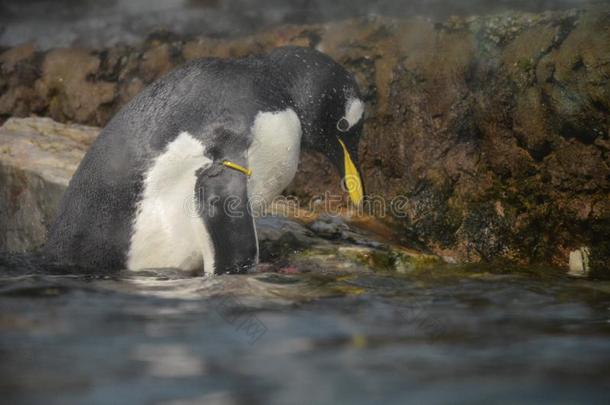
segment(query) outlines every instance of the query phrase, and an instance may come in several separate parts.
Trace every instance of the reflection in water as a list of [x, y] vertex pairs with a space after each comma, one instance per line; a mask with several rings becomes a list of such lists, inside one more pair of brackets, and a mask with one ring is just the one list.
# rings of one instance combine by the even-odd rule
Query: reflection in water
[[147, 372], [151, 377], [170, 378], [176, 378], [194, 376], [198, 376], [207, 374], [204, 362], [193, 354], [188, 346], [171, 344], [159, 345], [144, 344], [136, 346], [131, 357], [134, 360], [147, 362], [149, 367]]
[[[170, 270], [115, 277], [29, 276], [0, 278], [0, 391], [11, 401], [54, 403], [108, 403], [117, 398], [123, 403], [241, 403], [247, 400], [262, 403], [287, 403], [299, 398], [318, 403], [382, 401], [392, 403], [486, 402], [493, 398], [505, 402], [603, 402], [610, 387], [610, 283], [568, 279], [553, 273], [535, 277], [521, 269], [441, 267], [400, 276], [360, 269], [292, 274], [265, 273], [207, 278], [186, 278]], [[257, 319], [267, 332], [254, 341], [242, 320]]]

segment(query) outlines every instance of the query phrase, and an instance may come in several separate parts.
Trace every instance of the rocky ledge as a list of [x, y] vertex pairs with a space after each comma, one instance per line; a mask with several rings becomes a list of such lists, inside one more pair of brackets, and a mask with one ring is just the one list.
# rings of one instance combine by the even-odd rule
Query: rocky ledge
[[[167, 32], [157, 32], [139, 47], [119, 46], [106, 49], [58, 49], [39, 53], [32, 44], [6, 50], [0, 54], [0, 117], [42, 115], [61, 121], [100, 126], [145, 85], [186, 60], [207, 56], [232, 57], [258, 53], [286, 44], [310, 46], [326, 52], [358, 76], [369, 110], [360, 151], [367, 190], [374, 197], [387, 202], [402, 197], [400, 216], [393, 209], [375, 213], [394, 229], [398, 240], [415, 242], [450, 260], [472, 261], [505, 259], [522, 263], [540, 262], [566, 266], [572, 251], [587, 252], [588, 265], [601, 271], [607, 270], [610, 256], [610, 9], [605, 6], [591, 9], [538, 14], [510, 13], [482, 17], [452, 18], [440, 24], [423, 19], [370, 18], [307, 26], [289, 26], [241, 39], [182, 38]], [[308, 153], [302, 158], [301, 172], [289, 191], [304, 200], [338, 189], [337, 175], [323, 158]], [[17, 195], [3, 186], [2, 193]]]

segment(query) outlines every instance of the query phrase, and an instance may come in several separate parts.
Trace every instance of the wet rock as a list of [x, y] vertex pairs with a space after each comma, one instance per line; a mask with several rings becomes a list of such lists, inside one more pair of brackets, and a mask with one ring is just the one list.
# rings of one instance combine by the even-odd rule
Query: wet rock
[[48, 99], [49, 115], [57, 120], [64, 121], [68, 120], [85, 123], [109, 120], [108, 111], [103, 105], [113, 102], [116, 94], [116, 84], [100, 80], [95, 80], [95, 76], [99, 69], [101, 62], [99, 56], [89, 51], [77, 49], [59, 49], [51, 51], [45, 55], [41, 68], [42, 72], [41, 77], [36, 83], [37, 91], [43, 99]]
[[313, 233], [303, 225], [297, 222], [289, 220], [283, 216], [271, 215], [260, 217], [256, 219], [257, 235], [259, 239], [259, 258], [262, 262], [286, 264], [286, 257], [299, 252], [320, 241]]
[[337, 216], [333, 216], [325, 214], [320, 216], [316, 221], [309, 225], [310, 229], [311, 229], [318, 234], [331, 238], [336, 238], [347, 239], [350, 228], [341, 218]]
[[55, 217], [58, 205], [72, 175], [85, 152], [98, 133], [100, 129], [78, 125], [69, 126], [57, 123], [48, 118], [36, 118], [20, 119], [10, 118], [0, 129], [0, 207], [0, 227], [3, 231], [0, 235], [0, 251], [21, 251], [30, 250], [39, 246], [45, 241], [47, 231]]
[[586, 247], [581, 247], [581, 248], [570, 252], [569, 259], [569, 275], [577, 277], [584, 277], [588, 275], [590, 270], [589, 262], [590, 250]]
[[[590, 275], [596, 278], [610, 280], [610, 219], [604, 219], [606, 220], [596, 222], [591, 230], [593, 234], [592, 242], [592, 246], [596, 247], [590, 251], [589, 264], [591, 272]], [[610, 201], [606, 200], [606, 206], [610, 205]]]
[[[192, 58], [245, 56], [289, 44], [314, 47], [331, 55], [357, 76], [367, 105], [367, 118], [360, 155], [367, 191], [388, 203], [396, 197], [406, 197], [400, 215], [386, 209], [381, 217], [398, 232], [397, 237], [415, 241], [452, 260], [462, 261], [508, 259], [523, 263], [543, 262], [567, 267], [570, 251], [589, 245], [592, 265], [608, 266], [608, 260], [593, 260], [598, 252], [606, 258], [603, 240], [591, 230], [603, 228], [610, 217], [610, 163], [608, 159], [610, 128], [610, 13], [606, 4], [586, 9], [535, 14], [515, 12], [484, 16], [454, 17], [436, 24], [426, 19], [363, 18], [317, 25], [283, 27], [238, 39], [184, 38], [168, 33], [156, 35], [140, 45], [115, 47], [96, 51], [74, 49], [39, 52], [30, 46], [8, 50], [0, 55], [0, 116], [42, 114], [61, 120], [101, 126], [118, 109], [146, 85], [172, 67]], [[304, 152], [300, 172], [288, 191], [306, 204], [311, 199], [340, 196], [338, 204], [346, 204], [335, 169], [321, 156]]]
[[26, 115], [31, 111], [39, 109], [44, 105], [45, 101], [40, 99], [36, 91], [32, 88], [32, 83], [38, 78], [37, 65], [35, 62], [35, 47], [32, 43], [10, 49], [0, 55], [0, 115]]
[[162, 75], [170, 71], [174, 66], [172, 62], [170, 45], [166, 43], [162, 43], [157, 46], [153, 46], [142, 54], [142, 61], [140, 65], [140, 74], [144, 81], [149, 82]]

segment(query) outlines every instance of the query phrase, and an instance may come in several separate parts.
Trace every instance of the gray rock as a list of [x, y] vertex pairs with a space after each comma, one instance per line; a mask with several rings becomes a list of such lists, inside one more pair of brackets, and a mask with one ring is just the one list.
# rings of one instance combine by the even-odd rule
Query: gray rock
[[35, 249], [45, 241], [47, 231], [55, 217], [58, 205], [72, 175], [76, 169], [87, 148], [96, 137], [100, 129], [78, 125], [64, 125], [47, 118], [28, 118], [22, 119], [10, 118], [0, 129], [0, 230], [0, 251], [22, 251]]
[[334, 238], [338, 238], [347, 239], [347, 233], [350, 229], [343, 219], [338, 216], [323, 214], [315, 221], [310, 225], [310, 229], [319, 234], [328, 237]]

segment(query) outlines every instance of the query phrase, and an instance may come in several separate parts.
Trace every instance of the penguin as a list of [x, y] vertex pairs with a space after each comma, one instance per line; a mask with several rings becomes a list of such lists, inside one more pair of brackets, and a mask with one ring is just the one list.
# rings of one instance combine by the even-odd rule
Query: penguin
[[302, 148], [321, 152], [335, 165], [348, 186], [348, 192], [353, 204], [361, 204], [364, 194], [357, 153], [364, 117], [364, 103], [354, 76], [328, 56], [314, 49], [290, 46], [278, 48], [269, 53], [236, 59], [205, 58], [187, 62], [151, 84], [118, 112], [107, 124], [84, 157], [69, 184], [43, 251], [50, 260], [81, 268], [141, 270], [155, 268], [172, 268], [207, 274], [244, 273], [258, 263], [258, 246], [252, 204], [268, 202], [283, 191], [295, 177]]

